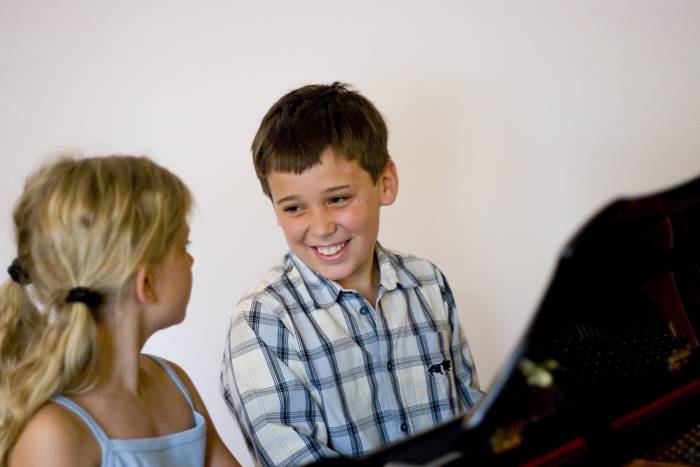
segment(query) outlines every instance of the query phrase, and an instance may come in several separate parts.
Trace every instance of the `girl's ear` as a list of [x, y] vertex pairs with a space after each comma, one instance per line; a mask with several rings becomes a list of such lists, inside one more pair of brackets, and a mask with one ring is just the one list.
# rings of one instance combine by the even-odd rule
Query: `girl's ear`
[[134, 278], [135, 284], [134, 290], [135, 290], [137, 299], [142, 302], [147, 303], [154, 303], [158, 301], [155, 289], [154, 277], [152, 268], [148, 267], [144, 265], [137, 268]]
[[381, 205], [386, 206], [393, 204], [397, 196], [399, 183], [397, 168], [394, 162], [390, 159], [388, 162], [387, 166], [382, 173], [378, 181], [380, 185], [381, 193]]

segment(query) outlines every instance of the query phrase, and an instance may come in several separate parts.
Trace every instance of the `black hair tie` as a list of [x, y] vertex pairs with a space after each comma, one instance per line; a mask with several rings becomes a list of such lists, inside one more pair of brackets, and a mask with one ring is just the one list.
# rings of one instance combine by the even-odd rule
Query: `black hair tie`
[[31, 283], [28, 273], [23, 269], [19, 263], [16, 257], [8, 268], [7, 271], [13, 281], [21, 285], [27, 285]]
[[86, 304], [90, 309], [94, 309], [102, 303], [102, 295], [99, 293], [89, 288], [83, 287], [75, 287], [70, 289], [65, 299], [65, 303], [71, 303], [80, 302]]

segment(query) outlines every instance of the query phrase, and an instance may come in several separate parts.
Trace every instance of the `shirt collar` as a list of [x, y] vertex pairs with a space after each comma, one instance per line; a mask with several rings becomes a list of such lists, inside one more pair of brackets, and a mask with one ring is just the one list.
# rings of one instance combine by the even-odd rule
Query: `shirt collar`
[[[310, 268], [290, 251], [288, 256], [303, 282], [306, 286], [317, 308], [326, 308], [337, 302], [341, 293], [353, 291], [345, 289], [338, 283], [323, 276]], [[420, 283], [408, 270], [400, 257], [385, 249], [377, 241], [375, 251], [379, 268], [380, 276], [379, 291], [392, 291], [398, 287], [405, 288], [417, 287]]]

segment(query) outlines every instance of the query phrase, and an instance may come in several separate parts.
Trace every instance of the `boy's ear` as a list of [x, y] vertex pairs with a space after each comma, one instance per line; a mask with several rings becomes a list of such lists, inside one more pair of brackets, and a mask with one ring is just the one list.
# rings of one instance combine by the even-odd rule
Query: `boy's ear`
[[136, 271], [134, 281], [135, 281], [134, 288], [137, 297], [139, 301], [147, 303], [153, 303], [159, 301], [155, 290], [155, 286], [153, 270], [149, 267], [144, 265], [138, 267]]
[[381, 191], [380, 195], [381, 205], [386, 206], [393, 204], [397, 196], [398, 192], [399, 182], [397, 169], [395, 163], [390, 159], [386, 167], [380, 176], [378, 181]]

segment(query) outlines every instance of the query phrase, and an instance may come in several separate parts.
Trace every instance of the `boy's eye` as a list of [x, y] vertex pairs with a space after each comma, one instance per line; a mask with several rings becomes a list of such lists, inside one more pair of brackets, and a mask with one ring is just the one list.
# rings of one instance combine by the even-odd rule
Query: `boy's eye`
[[297, 205], [291, 205], [283, 207], [283, 211], [284, 213], [293, 214], [299, 213], [301, 210], [301, 206]]
[[349, 200], [351, 198], [348, 196], [334, 196], [329, 199], [329, 203], [334, 205], [343, 204]]

